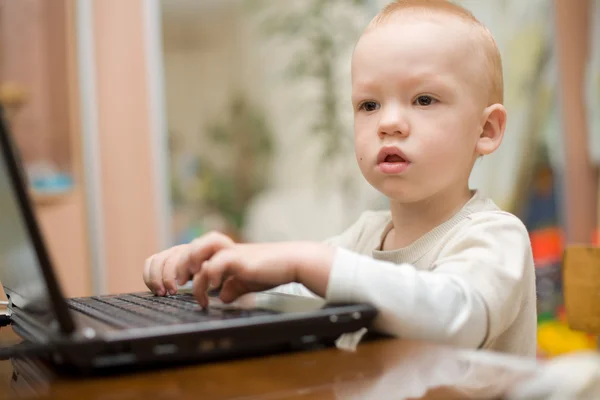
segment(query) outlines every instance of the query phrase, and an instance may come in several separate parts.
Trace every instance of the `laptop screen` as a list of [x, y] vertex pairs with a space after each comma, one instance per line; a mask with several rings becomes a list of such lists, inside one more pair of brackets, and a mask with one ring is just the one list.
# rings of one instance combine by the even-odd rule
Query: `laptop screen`
[[0, 281], [15, 304], [22, 308], [48, 304], [49, 300], [47, 291], [35, 251], [26, 229], [25, 223], [22, 217], [14, 190], [11, 183], [4, 154], [0, 154], [1, 158], [0, 167]]
[[21, 172], [19, 155], [12, 143], [3, 116], [3, 110], [0, 104], [0, 280], [13, 306], [30, 314], [35, 314], [36, 321], [53, 330], [57, 329], [66, 334], [74, 332], [75, 326], [65, 302], [58, 282], [55, 276], [46, 248], [27, 194], [27, 185]]

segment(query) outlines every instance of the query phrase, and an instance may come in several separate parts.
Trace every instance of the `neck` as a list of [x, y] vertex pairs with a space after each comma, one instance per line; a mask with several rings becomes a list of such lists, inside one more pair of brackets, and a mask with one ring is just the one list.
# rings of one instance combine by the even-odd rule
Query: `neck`
[[413, 203], [404, 203], [392, 201], [390, 206], [393, 226], [394, 228], [388, 241], [390, 249], [397, 249], [405, 247], [411, 244], [425, 234], [449, 219], [459, 211], [472, 197], [472, 193], [466, 185], [462, 189], [444, 191], [424, 200]]

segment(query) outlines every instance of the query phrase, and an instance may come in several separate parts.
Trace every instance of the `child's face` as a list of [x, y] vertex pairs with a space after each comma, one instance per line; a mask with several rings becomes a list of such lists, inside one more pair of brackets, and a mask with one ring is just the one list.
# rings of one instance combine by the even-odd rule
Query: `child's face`
[[352, 60], [352, 97], [355, 119], [355, 152], [360, 169], [369, 183], [391, 199], [402, 202], [420, 201], [454, 188], [464, 190], [477, 155], [475, 150], [477, 141], [482, 131], [485, 103], [484, 70], [472, 44], [464, 39], [470, 29], [459, 22], [449, 20], [447, 25], [437, 20], [403, 18], [366, 32], [358, 43]]

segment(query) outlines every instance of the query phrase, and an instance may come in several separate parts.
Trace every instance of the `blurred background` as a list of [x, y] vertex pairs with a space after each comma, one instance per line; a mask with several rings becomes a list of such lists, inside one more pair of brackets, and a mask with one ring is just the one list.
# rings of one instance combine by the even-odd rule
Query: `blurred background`
[[[363, 28], [387, 0], [0, 0], [0, 100], [6, 109], [12, 132], [23, 157], [36, 210], [66, 295], [75, 296], [144, 290], [141, 273], [145, 257], [172, 245], [186, 242], [210, 230], [224, 231], [239, 241], [322, 240], [347, 228], [363, 210], [386, 208], [387, 201], [364, 181], [354, 161], [350, 99], [350, 55]], [[493, 31], [503, 57], [508, 124], [504, 143], [498, 152], [477, 162], [470, 184], [522, 219], [530, 231], [536, 265], [538, 300], [540, 356], [550, 356], [593, 346], [593, 337], [567, 328], [562, 305], [561, 256], [566, 243], [595, 243], [598, 205], [598, 164], [600, 157], [600, 85], [600, 7], [597, 0], [529, 0], [457, 0]]]

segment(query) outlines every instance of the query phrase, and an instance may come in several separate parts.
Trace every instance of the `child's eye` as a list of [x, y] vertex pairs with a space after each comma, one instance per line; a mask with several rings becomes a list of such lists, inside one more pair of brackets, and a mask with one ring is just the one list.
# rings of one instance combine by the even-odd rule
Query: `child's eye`
[[368, 101], [363, 103], [362, 103], [359, 108], [360, 109], [369, 112], [377, 110], [381, 106], [377, 103], [372, 101]]
[[430, 96], [426, 95], [421, 95], [415, 101], [417, 105], [422, 106], [428, 106], [435, 102], [435, 99]]

